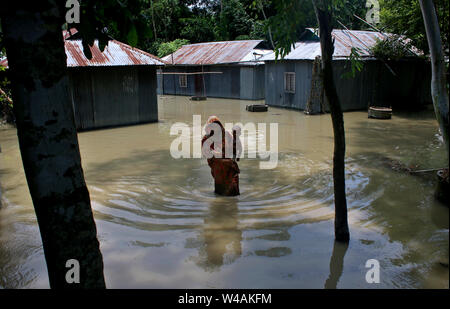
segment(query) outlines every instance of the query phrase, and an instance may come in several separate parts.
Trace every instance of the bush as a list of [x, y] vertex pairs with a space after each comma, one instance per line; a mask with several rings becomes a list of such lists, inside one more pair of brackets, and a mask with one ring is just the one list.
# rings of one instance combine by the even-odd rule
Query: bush
[[190, 43], [189, 42], [189, 41], [185, 39], [177, 39], [173, 41], [161, 43], [158, 48], [157, 56], [161, 58], [174, 52], [182, 46]]
[[370, 49], [371, 54], [375, 57], [379, 59], [388, 60], [398, 60], [404, 58], [415, 58], [419, 57], [419, 51], [413, 46], [409, 40], [405, 40], [402, 36], [398, 35], [391, 35], [386, 38], [382, 40], [378, 40], [376, 44]]

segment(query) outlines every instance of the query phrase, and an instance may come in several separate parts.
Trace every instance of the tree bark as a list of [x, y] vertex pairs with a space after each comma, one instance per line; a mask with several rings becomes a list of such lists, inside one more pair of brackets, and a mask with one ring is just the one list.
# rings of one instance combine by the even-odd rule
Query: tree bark
[[322, 56], [322, 71], [323, 85], [329, 105], [333, 128], [334, 138], [333, 175], [334, 188], [335, 210], [335, 241], [348, 242], [350, 238], [347, 215], [346, 189], [345, 182], [345, 135], [343, 114], [333, 78], [332, 57], [334, 50], [334, 43], [331, 36], [332, 28], [332, 15], [330, 10], [328, 1], [322, 0], [313, 0], [313, 4], [316, 16], [319, 26], [319, 32]]
[[431, 91], [433, 104], [437, 120], [439, 124], [440, 130], [444, 140], [447, 156], [448, 159], [449, 151], [448, 128], [449, 120], [448, 116], [449, 104], [449, 99], [446, 84], [445, 67], [443, 51], [439, 25], [434, 5], [432, 0], [419, 0], [420, 4], [425, 26], [428, 44], [430, 49], [432, 72]]
[[[27, 3], [11, 2], [2, 7], [0, 14], [5, 45], [11, 77], [12, 94], [17, 125], [17, 132], [24, 169], [39, 225], [51, 288], [104, 288], [103, 263], [89, 196], [82, 169], [78, 142], [68, 84], [65, 49], [62, 34], [62, 25], [65, 21], [65, 1], [48, 0]], [[66, 262], [71, 259], [76, 259], [80, 266], [80, 283], [67, 283], [66, 274], [70, 269], [66, 267]]]

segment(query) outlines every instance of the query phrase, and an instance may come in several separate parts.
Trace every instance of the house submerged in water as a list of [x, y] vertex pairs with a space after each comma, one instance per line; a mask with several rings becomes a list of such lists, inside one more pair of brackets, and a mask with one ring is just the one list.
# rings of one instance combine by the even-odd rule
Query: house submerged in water
[[264, 63], [259, 60], [262, 56], [273, 52], [263, 40], [245, 40], [239, 41], [211, 42], [185, 45], [173, 53], [162, 58], [167, 64], [164, 69], [158, 76], [158, 90], [160, 94], [181, 95], [196, 97], [211, 97], [250, 100], [257, 100], [264, 99]]
[[[377, 41], [385, 38], [386, 34], [378, 32], [349, 30], [332, 30], [334, 41], [333, 68], [336, 87], [343, 111], [360, 110], [367, 110], [369, 106], [389, 106], [402, 108], [415, 109], [431, 102], [430, 86], [431, 78], [430, 64], [422, 59], [404, 59], [393, 61], [382, 61], [373, 57], [369, 50]], [[265, 101], [267, 105], [302, 110], [310, 114], [324, 112], [328, 110], [320, 77], [320, 64], [321, 49], [319, 39], [314, 29], [307, 29], [293, 50], [281, 60], [276, 60], [274, 53], [263, 56], [260, 60], [265, 62]], [[353, 47], [358, 49], [363, 65], [362, 70], [353, 77], [344, 76], [352, 70], [350, 57]]]
[[71, 29], [71, 34], [64, 30], [65, 47], [69, 79], [69, 83], [73, 106], [77, 130], [83, 130], [152, 122], [158, 121], [157, 95], [156, 93], [157, 87], [156, 73], [157, 67], [164, 65], [164, 61], [155, 56], [115, 40], [110, 40], [104, 51], [100, 51], [97, 40], [91, 48], [92, 59], [87, 59], [84, 54], [81, 40], [77, 39], [75, 30]]

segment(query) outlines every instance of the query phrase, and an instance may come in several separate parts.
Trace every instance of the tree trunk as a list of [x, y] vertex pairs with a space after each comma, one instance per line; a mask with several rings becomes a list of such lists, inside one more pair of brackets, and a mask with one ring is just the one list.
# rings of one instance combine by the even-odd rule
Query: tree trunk
[[[68, 84], [65, 52], [61, 26], [65, 21], [65, 1], [48, 1], [31, 2], [26, 4], [16, 1], [2, 7], [0, 14], [2, 25], [3, 37], [8, 59], [19, 143], [25, 173], [39, 225], [51, 288], [104, 288], [103, 263], [89, 196], [82, 169], [78, 142]], [[66, 273], [71, 269], [66, 267], [66, 262], [71, 259], [76, 259], [79, 263], [80, 283], [66, 283]]]
[[449, 155], [448, 127], [449, 121], [448, 115], [449, 107], [449, 99], [446, 84], [445, 68], [442, 44], [437, 16], [432, 0], [419, 0], [420, 4], [425, 26], [428, 44], [430, 49], [432, 72], [431, 91], [434, 108], [437, 120], [439, 124], [440, 130], [444, 140], [447, 156]]
[[331, 33], [332, 29], [332, 15], [330, 11], [328, 1], [313, 0], [314, 9], [319, 26], [319, 32], [322, 56], [322, 63], [323, 85], [329, 105], [332, 120], [334, 136], [333, 176], [334, 186], [335, 212], [335, 240], [343, 242], [348, 242], [350, 237], [348, 225], [345, 178], [345, 136], [343, 114], [334, 82], [332, 66], [332, 57], [334, 49]]
[[151, 7], [152, 23], [155, 37], [154, 39], [156, 42], [157, 38], [157, 33], [155, 24], [154, 13], [154, 9], [153, 2], [152, 0], [150, 1]]

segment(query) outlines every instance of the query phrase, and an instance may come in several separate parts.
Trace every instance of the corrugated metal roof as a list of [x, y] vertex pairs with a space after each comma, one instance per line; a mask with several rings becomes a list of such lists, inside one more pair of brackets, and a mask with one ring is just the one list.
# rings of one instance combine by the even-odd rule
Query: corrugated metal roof
[[254, 61], [251, 56], [256, 46], [262, 42], [262, 40], [245, 40], [241, 41], [212, 42], [184, 45], [172, 54], [161, 58], [169, 64], [182, 65], [197, 65], [204, 64], [202, 65], [238, 63], [242, 61]]
[[76, 33], [76, 29], [70, 29], [70, 35], [68, 31], [63, 31], [63, 35], [65, 40], [65, 49], [67, 57], [67, 67], [94, 66], [115, 66], [138, 65], [165, 65], [164, 61], [153, 55], [115, 40], [110, 40], [102, 53], [100, 50], [98, 44], [98, 40], [95, 40], [94, 45], [90, 48], [92, 55], [92, 59], [87, 59], [84, 54], [81, 40], [71, 40], [69, 36]]
[[[87, 59], [83, 52], [83, 49], [81, 40], [71, 40], [69, 36], [78, 32], [74, 29], [70, 29], [70, 35], [68, 31], [63, 31], [63, 36], [65, 40], [65, 50], [67, 57], [67, 67], [103, 66], [116, 66], [139, 65], [165, 65], [164, 61], [153, 55], [115, 40], [110, 40], [102, 53], [98, 46], [98, 40], [95, 41], [94, 46], [90, 47], [92, 55], [92, 59]], [[8, 68], [8, 60], [5, 58], [0, 61], [0, 65]]]
[[98, 46], [98, 40], [95, 41], [94, 46], [90, 47], [92, 55], [92, 59], [87, 59], [84, 54], [81, 40], [65, 40], [65, 49], [67, 57], [67, 67], [94, 66], [115, 66], [138, 65], [164, 65], [163, 61], [157, 57], [145, 52], [115, 40], [110, 40], [102, 53]]
[[[361, 57], [371, 57], [369, 50], [372, 47], [376, 44], [377, 40], [381, 40], [392, 34], [379, 32], [355, 30], [340, 30], [336, 29], [332, 31], [332, 36], [335, 40], [333, 58], [337, 59], [350, 57], [352, 47], [359, 49], [359, 53]], [[283, 59], [290, 60], [314, 60], [316, 56], [320, 56], [321, 54], [320, 41], [304, 41], [302, 42], [295, 43], [295, 48]], [[272, 53], [261, 58], [262, 61], [268, 61], [275, 60], [275, 53]], [[315, 29], [308, 28], [307, 30], [315, 33]]]

